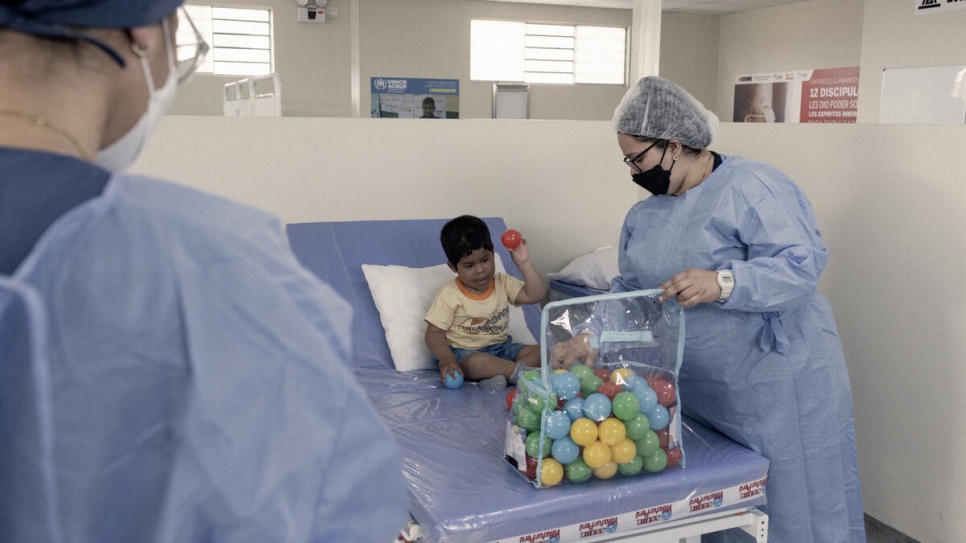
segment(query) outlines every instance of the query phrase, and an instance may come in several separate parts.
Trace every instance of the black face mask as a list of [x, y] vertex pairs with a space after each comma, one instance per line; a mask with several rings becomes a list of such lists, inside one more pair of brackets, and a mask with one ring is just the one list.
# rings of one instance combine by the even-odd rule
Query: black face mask
[[[633, 174], [632, 179], [634, 183], [647, 190], [654, 195], [666, 195], [669, 189], [671, 170], [664, 170], [660, 165], [666, 153], [667, 147], [665, 147], [661, 160], [658, 164], [645, 172]], [[671, 168], [673, 169], [673, 162]]]

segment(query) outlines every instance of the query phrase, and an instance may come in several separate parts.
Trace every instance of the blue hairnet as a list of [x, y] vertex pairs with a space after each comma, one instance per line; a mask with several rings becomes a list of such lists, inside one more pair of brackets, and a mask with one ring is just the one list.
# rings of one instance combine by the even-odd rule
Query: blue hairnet
[[625, 134], [656, 139], [678, 139], [686, 146], [697, 149], [706, 148], [711, 142], [718, 123], [718, 117], [706, 108], [695, 98], [681, 87], [665, 79], [653, 75], [641, 79], [629, 89], [616, 109], [613, 120], [616, 131]]
[[25, 0], [16, 5], [0, 5], [0, 27], [37, 36], [55, 38], [78, 39], [92, 43], [103, 50], [123, 67], [125, 62], [113, 49], [100, 41], [77, 33], [71, 27], [116, 28], [129, 28], [149, 26], [157, 23], [169, 15], [182, 4], [184, 0]]

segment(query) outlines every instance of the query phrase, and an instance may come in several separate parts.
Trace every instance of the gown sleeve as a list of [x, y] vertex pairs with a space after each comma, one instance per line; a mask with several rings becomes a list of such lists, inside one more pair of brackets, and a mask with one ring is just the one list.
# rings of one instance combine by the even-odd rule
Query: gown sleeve
[[828, 259], [828, 251], [823, 245], [811, 206], [803, 193], [788, 180], [784, 183], [765, 183], [751, 182], [738, 185], [739, 194], [735, 196], [736, 233], [739, 241], [746, 247], [747, 259], [729, 261], [723, 268], [733, 270], [735, 287], [728, 301], [723, 304], [724, 309], [758, 312], [777, 312], [796, 309], [802, 305], [815, 290]]

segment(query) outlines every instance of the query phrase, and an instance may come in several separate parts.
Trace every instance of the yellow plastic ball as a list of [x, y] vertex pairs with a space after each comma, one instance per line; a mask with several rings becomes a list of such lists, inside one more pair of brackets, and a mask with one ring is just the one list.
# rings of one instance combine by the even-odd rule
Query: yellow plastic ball
[[590, 468], [595, 469], [604, 465], [611, 461], [611, 448], [598, 440], [584, 447], [582, 458]]
[[632, 461], [636, 455], [637, 451], [637, 447], [633, 441], [627, 438], [626, 437], [611, 447], [611, 456], [613, 461], [619, 464], [627, 463]]
[[631, 369], [627, 368], [618, 368], [611, 373], [610, 377], [610, 381], [620, 385], [622, 385], [626, 383], [630, 377], [634, 375], [634, 373]]
[[594, 469], [593, 470], [593, 475], [599, 479], [609, 479], [613, 477], [618, 471], [618, 464], [613, 461], [609, 461], [603, 465]]
[[586, 446], [596, 441], [598, 437], [598, 431], [597, 424], [593, 421], [587, 418], [579, 418], [572, 423], [570, 430], [570, 437], [578, 446]]
[[557, 460], [550, 458], [546, 458], [542, 460], [540, 474], [540, 482], [542, 486], [548, 487], [557, 485], [562, 481], [564, 473], [564, 468]]
[[598, 426], [598, 436], [601, 441], [608, 446], [612, 446], [626, 438], [626, 427], [622, 421], [614, 417], [610, 417], [600, 422]]

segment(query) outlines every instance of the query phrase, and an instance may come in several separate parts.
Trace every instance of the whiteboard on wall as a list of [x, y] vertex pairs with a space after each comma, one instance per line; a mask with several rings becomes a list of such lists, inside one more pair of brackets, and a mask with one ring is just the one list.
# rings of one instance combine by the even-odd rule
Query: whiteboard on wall
[[928, 124], [966, 124], [966, 66], [942, 66], [913, 68], [887, 69], [883, 71], [881, 100], [880, 105], [880, 123]]

